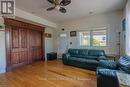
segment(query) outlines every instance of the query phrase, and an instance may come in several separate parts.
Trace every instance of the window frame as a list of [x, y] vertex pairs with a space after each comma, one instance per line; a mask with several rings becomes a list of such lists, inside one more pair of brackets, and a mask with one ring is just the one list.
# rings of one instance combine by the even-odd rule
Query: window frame
[[[108, 45], [108, 30], [105, 26], [105, 28], [101, 28], [95, 29], [97, 28], [90, 30], [85, 30], [79, 31], [79, 46], [84, 47], [107, 47]], [[106, 46], [93, 46], [93, 38], [94, 34], [93, 36], [93, 31], [102, 31], [100, 30], [105, 30], [106, 32]], [[89, 46], [87, 45], [80, 45], [80, 40], [81, 40], [80, 36], [80, 32], [90, 32], [90, 45]]]
[[[106, 29], [100, 29], [98, 30], [92, 30], [92, 37], [91, 35], [92, 39], [91, 37], [92, 42], [91, 46], [94, 47], [107, 47], [108, 45], [108, 30]], [[93, 36], [93, 31], [102, 31], [100, 30], [105, 30], [106, 32], [106, 46], [93, 46], [93, 38], [94, 34]]]
[[[61, 38], [66, 38], [67, 36], [67, 34], [65, 33], [60, 33], [59, 36]], [[61, 36], [61, 35], [65, 35], [66, 36]]]
[[[90, 47], [91, 45], [91, 31], [88, 30], [84, 31], [86, 30], [82, 31], [79, 31], [79, 45], [82, 47], [86, 46], [84, 47]], [[81, 38], [80, 33], [83, 32], [89, 32], [90, 38], [90, 45], [81, 45]]]

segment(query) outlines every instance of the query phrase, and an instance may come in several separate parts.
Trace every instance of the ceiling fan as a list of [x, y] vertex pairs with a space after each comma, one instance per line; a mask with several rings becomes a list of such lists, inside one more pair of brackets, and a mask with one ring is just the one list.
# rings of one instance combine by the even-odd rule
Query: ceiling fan
[[51, 11], [55, 9], [57, 9], [62, 13], [66, 13], [67, 12], [65, 8], [62, 6], [66, 6], [70, 4], [71, 2], [71, 0], [61, 0], [63, 1], [59, 0], [46, 0], [53, 5], [54, 5], [54, 6], [47, 9], [45, 10], [50, 11]]

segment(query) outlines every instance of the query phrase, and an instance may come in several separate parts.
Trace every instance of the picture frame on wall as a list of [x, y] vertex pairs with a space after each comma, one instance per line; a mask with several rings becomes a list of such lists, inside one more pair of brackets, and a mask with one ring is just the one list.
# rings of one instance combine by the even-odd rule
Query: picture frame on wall
[[53, 36], [49, 33], [45, 33], [45, 37], [47, 38], [51, 38]]
[[71, 31], [70, 33], [70, 37], [76, 37], [77, 36], [77, 32], [75, 31]]

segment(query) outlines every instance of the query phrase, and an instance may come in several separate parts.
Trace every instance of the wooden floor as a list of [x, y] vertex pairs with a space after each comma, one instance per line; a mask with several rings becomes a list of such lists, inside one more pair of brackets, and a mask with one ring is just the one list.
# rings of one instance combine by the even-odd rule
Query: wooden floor
[[81, 69], [69, 66], [63, 65], [61, 61], [51, 61], [46, 63], [44, 62], [37, 62], [30, 65], [25, 66], [14, 70], [10, 72], [3, 74], [0, 75], [0, 87], [96, 87], [96, 79], [95, 72], [83, 69]]

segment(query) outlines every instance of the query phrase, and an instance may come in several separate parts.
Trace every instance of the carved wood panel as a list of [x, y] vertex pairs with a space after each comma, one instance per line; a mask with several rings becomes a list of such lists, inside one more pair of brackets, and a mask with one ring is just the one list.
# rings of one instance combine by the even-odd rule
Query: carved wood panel
[[22, 22], [14, 20], [15, 19], [11, 19], [5, 18], [6, 34], [6, 38], [7, 54], [6, 52], [7, 58], [7, 70], [13, 69], [13, 68], [25, 65], [25, 64], [29, 64], [35, 61], [39, 60], [43, 60], [44, 56], [44, 44], [43, 42], [44, 38], [43, 34], [44, 36], [44, 28], [39, 26], [32, 25], [32, 24]]
[[19, 30], [21, 31], [21, 48], [27, 48], [27, 30], [23, 29]]
[[12, 27], [12, 48], [14, 48], [12, 49], [19, 48], [19, 31], [16, 27]]
[[[41, 59], [43, 55], [42, 54], [42, 42], [41, 37], [42, 39], [42, 33], [38, 31], [34, 30], [31, 30], [30, 33], [30, 40], [31, 44], [30, 42], [30, 48], [32, 57], [32, 61], [40, 60]], [[34, 35], [35, 35], [35, 36], [34, 37]]]

